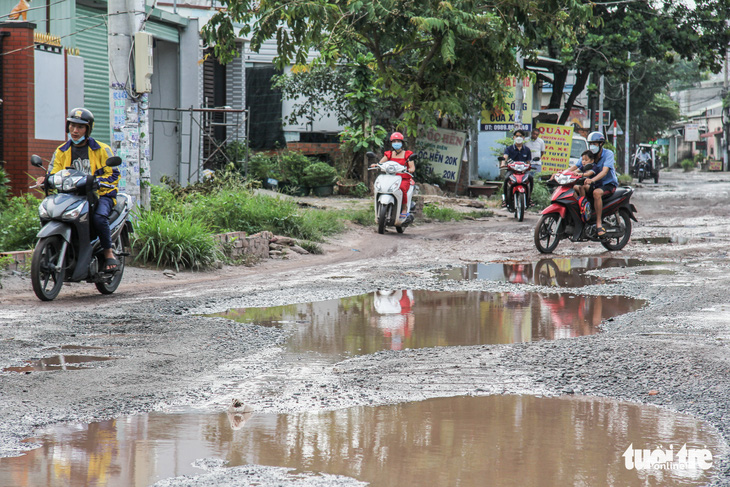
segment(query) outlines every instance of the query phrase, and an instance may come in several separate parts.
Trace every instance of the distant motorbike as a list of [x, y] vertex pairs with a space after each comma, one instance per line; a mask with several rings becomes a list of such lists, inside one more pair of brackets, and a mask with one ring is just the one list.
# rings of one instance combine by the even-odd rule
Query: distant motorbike
[[551, 253], [557, 246], [561, 240], [567, 238], [574, 242], [585, 241], [600, 242], [607, 250], [621, 250], [628, 242], [631, 236], [632, 222], [637, 220], [634, 214], [638, 211], [630, 201], [633, 189], [621, 186], [613, 193], [603, 198], [603, 225], [607, 233], [603, 238], [597, 235], [595, 212], [592, 208], [589, 218], [582, 220], [578, 197], [573, 186], [583, 183], [584, 178], [580, 175], [567, 170], [555, 176], [555, 182], [558, 186], [553, 193], [551, 199], [552, 203], [542, 211], [542, 215], [534, 231], [534, 241], [537, 248], [541, 253]]
[[[116, 197], [116, 204], [109, 217], [113, 252], [120, 264], [114, 273], [104, 272], [104, 254], [98, 237], [93, 235], [92, 217], [97, 199], [94, 177], [74, 169], [64, 169], [47, 178], [44, 184], [46, 196], [39, 206], [39, 214], [42, 226], [37, 235], [38, 240], [32, 256], [31, 267], [31, 282], [36, 296], [43, 301], [51, 301], [57, 297], [64, 282], [79, 282], [83, 280], [94, 284], [102, 294], [111, 294], [117, 289], [122, 279], [126, 257], [130, 248], [131, 223], [128, 218], [132, 205], [132, 197], [120, 192]], [[106, 165], [112, 167], [121, 165], [121, 159], [115, 156], [107, 159]], [[42, 168], [42, 159], [34, 154], [31, 158], [31, 165]], [[55, 189], [58, 193], [49, 195], [49, 189]]]
[[[510, 159], [505, 159], [504, 156], [497, 159], [505, 163], [508, 169], [513, 171], [508, 175], [510, 194], [505, 196], [505, 200], [507, 205], [507, 209], [514, 214], [518, 221], [522, 222], [530, 195], [529, 193], [530, 187], [531, 172], [532, 167], [530, 163], [519, 161], [514, 161]], [[540, 157], [535, 157], [533, 161], [539, 161]]]
[[[374, 181], [374, 197], [375, 219], [378, 226], [378, 233], [383, 234], [386, 227], [395, 227], [398, 233], [403, 233], [406, 227], [412, 223], [414, 219], [412, 212], [415, 205], [410, 197], [411, 203], [407, 217], [401, 218], [401, 208], [404, 195], [400, 187], [402, 179], [400, 175], [407, 172], [404, 166], [395, 161], [386, 161], [378, 164], [368, 170], [379, 170], [383, 172]], [[367, 156], [372, 159], [376, 159], [377, 155], [368, 151]], [[415, 154], [410, 156], [408, 160], [415, 159]], [[410, 191], [413, 191], [413, 185]]]
[[653, 177], [655, 183], [658, 183], [659, 175], [659, 170], [652, 170], [652, 165], [651, 167], [650, 161], [640, 161], [636, 163], [635, 174], [640, 184], [644, 179]]

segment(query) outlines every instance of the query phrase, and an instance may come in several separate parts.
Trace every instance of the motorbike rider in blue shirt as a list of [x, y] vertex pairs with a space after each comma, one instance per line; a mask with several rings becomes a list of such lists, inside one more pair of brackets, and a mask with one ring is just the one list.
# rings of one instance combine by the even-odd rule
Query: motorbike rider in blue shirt
[[[524, 162], [531, 164], [532, 155], [530, 149], [524, 145], [525, 137], [527, 134], [526, 130], [519, 129], [514, 131], [513, 136], [513, 140], [514, 144], [505, 148], [504, 155], [507, 157], [500, 162], [500, 169], [507, 167], [507, 159], [517, 162]], [[509, 182], [510, 176], [514, 171], [507, 169], [503, 183], [502, 208], [507, 206], [506, 197], [509, 193], [511, 184]], [[529, 189], [527, 206], [531, 206], [531, 196], [534, 184], [532, 172], [528, 172], [528, 183]]]
[[[587, 195], [592, 190], [596, 215], [596, 228], [598, 237], [605, 237], [606, 231], [602, 224], [602, 209], [603, 205], [602, 198], [605, 195], [609, 195], [615, 191], [618, 185], [618, 180], [615, 171], [615, 161], [614, 154], [611, 150], [603, 148], [606, 140], [603, 133], [595, 131], [589, 134], [587, 139], [589, 145], [589, 149], [595, 156], [594, 164], [592, 169], [593, 173], [592, 177], [587, 178], [583, 187]], [[583, 169], [582, 162], [578, 161], [573, 168]]]

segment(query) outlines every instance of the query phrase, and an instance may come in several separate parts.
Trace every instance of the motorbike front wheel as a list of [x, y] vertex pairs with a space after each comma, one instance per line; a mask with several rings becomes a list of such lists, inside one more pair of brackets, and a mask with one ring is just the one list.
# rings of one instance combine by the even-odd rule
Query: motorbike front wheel
[[551, 253], [557, 246], [560, 240], [560, 232], [559, 223], [560, 217], [558, 213], [548, 213], [541, 217], [534, 231], [534, 241], [537, 249], [542, 253]]
[[[111, 294], [115, 292], [121, 282], [125, 265], [125, 260], [124, 251], [122, 234], [121, 233], [113, 243], [112, 250], [116, 258], [119, 262], [118, 269], [109, 282], [96, 282], [95, 284], [99, 292], [103, 294]], [[100, 269], [103, 269], [104, 259], [101, 257]]]
[[658, 184], [659, 178], [659, 173], [658, 169], [654, 171], [654, 176], [653, 176], [655, 184]]
[[515, 194], [515, 204], [516, 210], [515, 215], [519, 222], [523, 222], [526, 205], [526, 197], [525, 193], [520, 193]]
[[622, 249], [629, 241], [631, 234], [632, 227], [631, 218], [625, 210], [617, 212], [605, 217], [603, 223], [605, 228], [611, 233], [611, 229], [621, 229], [623, 233], [621, 236], [612, 238], [606, 238], [601, 241], [602, 245], [607, 249], [613, 251]]
[[644, 177], [644, 170], [640, 170], [638, 176], [638, 182], [641, 183], [643, 181]]
[[43, 301], [50, 301], [56, 298], [60, 291], [64, 281], [65, 275], [65, 268], [57, 269], [56, 264], [60, 260], [63, 241], [61, 237], [56, 235], [48, 237], [41, 238], [38, 242], [33, 253], [31, 264], [31, 281], [34, 292], [39, 299]]
[[388, 211], [388, 205], [383, 205], [382, 204], [379, 208], [377, 225], [378, 223], [378, 234], [384, 234], [385, 230], [386, 223]]

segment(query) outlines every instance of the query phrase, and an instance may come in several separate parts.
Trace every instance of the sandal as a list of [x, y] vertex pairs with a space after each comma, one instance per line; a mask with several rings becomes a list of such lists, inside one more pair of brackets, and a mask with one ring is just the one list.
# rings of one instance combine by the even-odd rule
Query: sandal
[[109, 258], [105, 260], [103, 272], [108, 273], [113, 273], [117, 271], [120, 263], [117, 259], [113, 258]]
[[605, 237], [607, 232], [603, 226], [599, 226], [595, 229], [597, 229], [597, 236], [600, 238]]

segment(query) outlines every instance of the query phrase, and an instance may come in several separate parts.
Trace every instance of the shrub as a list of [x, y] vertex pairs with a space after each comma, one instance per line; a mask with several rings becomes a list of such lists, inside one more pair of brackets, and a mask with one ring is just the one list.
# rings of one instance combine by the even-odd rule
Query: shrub
[[627, 186], [631, 184], [633, 180], [633, 177], [629, 174], [622, 174], [618, 176], [618, 181], [619, 185], [623, 186]]
[[304, 169], [304, 173], [301, 180], [303, 184], [310, 187], [325, 186], [334, 184], [337, 177], [337, 173], [335, 168], [324, 162], [317, 162], [308, 166]]
[[293, 186], [307, 186], [303, 179], [305, 174], [305, 170], [314, 162], [311, 159], [301, 153], [285, 151], [278, 156], [278, 163], [281, 173], [281, 179]]
[[2, 167], [0, 167], [0, 209], [6, 208], [8, 202], [9, 185], [10, 181]]
[[282, 179], [282, 174], [276, 159], [262, 154], [255, 154], [250, 159], [248, 165], [248, 178], [262, 181], [268, 178], [280, 180]]
[[551, 198], [552, 192], [542, 180], [536, 179], [534, 185], [533, 192], [531, 196], [532, 201], [537, 209], [543, 209], [551, 204]]
[[356, 197], [358, 198], [362, 198], [368, 195], [369, 195], [370, 192], [367, 185], [366, 184], [362, 182], [358, 182], [356, 186], [352, 189], [351, 194]]
[[32, 248], [35, 242], [37, 233], [40, 228], [40, 222], [38, 214], [38, 207], [41, 201], [28, 193], [22, 196], [11, 198], [5, 208], [0, 215], [0, 250], [7, 251], [11, 251], [26, 250]]
[[198, 220], [190, 216], [165, 215], [155, 211], [142, 211], [135, 223], [135, 230], [132, 236], [132, 246], [139, 251], [136, 259], [159, 266], [173, 265], [177, 271], [182, 268], [198, 269], [211, 266], [216, 260], [222, 257], [221, 253], [208, 228]]
[[681, 167], [683, 168], [685, 172], [689, 172], [693, 170], [694, 169], [696, 164], [694, 160], [690, 159], [685, 159], [680, 162]]

